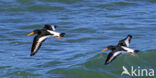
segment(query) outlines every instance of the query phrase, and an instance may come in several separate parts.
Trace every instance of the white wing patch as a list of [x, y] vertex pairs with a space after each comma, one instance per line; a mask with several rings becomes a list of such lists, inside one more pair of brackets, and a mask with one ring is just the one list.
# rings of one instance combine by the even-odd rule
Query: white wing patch
[[39, 46], [39, 42], [38, 41], [35, 47], [34, 52], [36, 52], [36, 51]]
[[130, 52], [134, 53], [134, 50], [130, 48], [122, 46], [121, 47], [128, 52]]
[[40, 37], [38, 41], [37, 42], [36, 46], [34, 50], [34, 53], [36, 51], [43, 40], [45, 40], [45, 39], [50, 37], [50, 35], [46, 36]]
[[55, 28], [55, 26], [51, 26], [53, 31], [57, 30]]
[[50, 35], [46, 36], [43, 36], [39, 38], [38, 42], [40, 43], [47, 38], [51, 37], [50, 36]]
[[46, 30], [50, 33], [54, 35], [52, 36], [60, 36], [60, 33], [49, 30]]
[[115, 56], [116, 56], [120, 54], [121, 53], [123, 52], [121, 51], [117, 51], [119, 52], [116, 52], [112, 55]]
[[111, 58], [110, 57], [109, 62], [112, 60], [114, 59], [112, 58], [114, 58], [121, 53], [123, 52], [121, 51], [117, 51], [119, 52], [115, 52]]
[[125, 42], [127, 46], [128, 48], [129, 46], [129, 38], [130, 40], [129, 36], [125, 41]]

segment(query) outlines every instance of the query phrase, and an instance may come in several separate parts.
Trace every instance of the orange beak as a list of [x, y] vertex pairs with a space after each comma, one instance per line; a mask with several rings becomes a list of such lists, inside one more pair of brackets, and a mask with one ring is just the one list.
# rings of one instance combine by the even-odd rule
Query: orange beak
[[33, 32], [32, 32], [27, 35], [28, 36], [33, 35], [35, 33]]
[[58, 36], [54, 36], [58, 39], [62, 39], [62, 38]]
[[133, 56], [137, 56], [133, 53], [129, 52], [127, 52]]
[[101, 51], [103, 52], [108, 50], [108, 48], [107, 48], [106, 48]]

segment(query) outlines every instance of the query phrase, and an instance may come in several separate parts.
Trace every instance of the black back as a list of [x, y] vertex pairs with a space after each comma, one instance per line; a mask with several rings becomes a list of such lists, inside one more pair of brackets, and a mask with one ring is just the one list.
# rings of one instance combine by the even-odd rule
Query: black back
[[[54, 30], [51, 25], [47, 24], [45, 24], [44, 29], [46, 29], [54, 31]], [[55, 28], [56, 28], [55, 24], [54, 27]]]

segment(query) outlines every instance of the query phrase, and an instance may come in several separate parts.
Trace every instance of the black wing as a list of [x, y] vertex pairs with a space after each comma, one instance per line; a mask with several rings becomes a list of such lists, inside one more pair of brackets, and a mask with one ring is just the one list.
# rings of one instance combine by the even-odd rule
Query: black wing
[[55, 31], [56, 27], [57, 26], [53, 25], [45, 24], [44, 29], [46, 29], [50, 30]]
[[105, 66], [106, 65], [112, 62], [115, 58], [121, 54], [121, 51], [116, 51], [118, 52], [111, 52], [109, 53], [105, 62]]
[[31, 50], [31, 52], [30, 56], [34, 56], [40, 48], [42, 44], [48, 37], [49, 36], [45, 36], [39, 37], [41, 36], [35, 36], [33, 42]]
[[122, 46], [129, 47], [130, 41], [131, 43], [132, 35], [128, 35], [125, 39], [119, 41], [118, 46]]

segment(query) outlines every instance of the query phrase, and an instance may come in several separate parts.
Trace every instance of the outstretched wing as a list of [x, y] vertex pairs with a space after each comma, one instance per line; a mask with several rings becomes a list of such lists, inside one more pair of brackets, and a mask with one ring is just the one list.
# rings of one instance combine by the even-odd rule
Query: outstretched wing
[[129, 47], [130, 41], [131, 43], [132, 35], [128, 35], [125, 39], [119, 41], [118, 46], [122, 46]]
[[120, 46], [125, 50], [127, 51], [125, 52], [130, 52], [134, 53], [135, 50], [132, 49], [124, 46]]
[[109, 53], [105, 62], [105, 66], [106, 65], [110, 63], [117, 57], [122, 53], [122, 51], [119, 51], [115, 52], [111, 52]]
[[45, 24], [44, 29], [46, 29], [54, 31], [56, 30], [56, 26], [54, 25]]
[[51, 36], [45, 36], [39, 37], [41, 36], [35, 36], [33, 42], [31, 50], [31, 52], [30, 56], [34, 56], [40, 48], [43, 42], [49, 37]]

